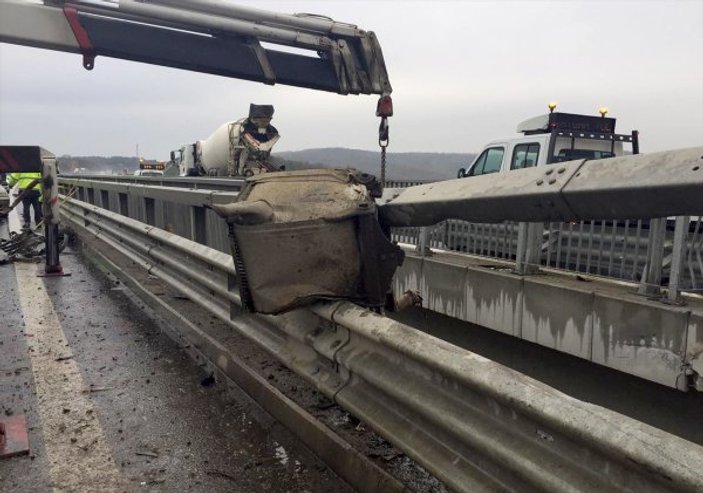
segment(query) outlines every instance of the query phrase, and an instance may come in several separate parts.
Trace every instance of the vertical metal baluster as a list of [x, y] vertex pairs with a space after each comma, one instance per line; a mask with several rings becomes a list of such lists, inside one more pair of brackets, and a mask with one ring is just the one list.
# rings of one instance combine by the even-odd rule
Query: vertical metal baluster
[[579, 221], [579, 229], [577, 245], [577, 250], [575, 270], [580, 272], [581, 252], [582, 251], [583, 235], [584, 221]]
[[541, 253], [541, 246], [544, 227], [544, 223], [539, 222], [537, 223], [530, 223], [528, 227], [528, 241], [526, 253], [526, 261], [527, 273], [533, 274], [539, 272]]
[[599, 239], [599, 248], [597, 268], [597, 274], [602, 276], [603, 252], [603, 247], [605, 232], [606, 225], [606, 221], [604, 219], [601, 223], [601, 229]]
[[490, 224], [486, 224], [487, 235], [486, 240], [486, 256], [491, 256], [491, 250], [493, 238], [493, 224], [489, 223]]
[[636, 239], [634, 256], [633, 271], [630, 277], [633, 281], [637, 279], [637, 271], [639, 264], [639, 254], [641, 239], [642, 224], [642, 220], [637, 220]]
[[445, 244], [444, 248], [449, 249], [447, 250], [457, 249], [455, 244], [453, 241], [453, 236], [454, 220], [446, 220], [446, 227]]
[[569, 227], [567, 244], [565, 256], [565, 266], [564, 268], [568, 270], [573, 270], [570, 268], [571, 264], [572, 251], [573, 229], [573, 222], [569, 222]]
[[[702, 278], [703, 276], [703, 261], [701, 258], [701, 249], [703, 245], [703, 230], [700, 228], [703, 217], [699, 216], [697, 223], [696, 222], [694, 237], [691, 242], [691, 246], [689, 252], [695, 253], [699, 270]], [[694, 262], [690, 260], [690, 265], [692, 266]], [[694, 277], [692, 273], [692, 279]]]
[[452, 238], [454, 248], [461, 250], [468, 252], [469, 244], [469, 237], [467, 229], [466, 231], [466, 226], [463, 221], [453, 220], [453, 234]]
[[498, 257], [497, 251], [498, 247], [498, 228], [499, 224], [497, 223], [495, 224], [490, 224], [492, 242], [493, 246], [493, 254], [489, 256]]
[[[485, 224], [481, 224], [476, 226], [479, 226], [480, 226], [480, 230], [481, 232], [479, 235], [480, 242], [478, 252], [479, 255], [483, 255], [484, 250], [484, 246], [485, 238], [484, 240], [485, 234]], [[477, 227], [477, 231], [479, 228]]]
[[493, 256], [493, 249], [492, 251], [494, 240], [494, 234], [495, 224], [491, 223], [487, 225], [488, 233], [488, 240], [487, 244], [488, 248], [487, 253], [488, 256]]
[[464, 251], [468, 251], [468, 234], [464, 231], [465, 227], [463, 223], [457, 220], [453, 220], [452, 237], [452, 242], [453, 248], [460, 250], [462, 245], [464, 245]]
[[490, 257], [494, 257], [495, 255], [494, 251], [495, 247], [495, 227], [496, 225], [492, 223], [491, 222], [488, 226], [489, 233], [488, 240], [488, 256]]
[[623, 244], [622, 256], [620, 266], [620, 274], [618, 277], [622, 278], [626, 278], [625, 273], [625, 268], [628, 249], [629, 232], [629, 228], [630, 220], [625, 220], [625, 226]]
[[430, 227], [421, 227], [419, 229], [415, 252], [424, 257], [429, 254], [430, 242], [429, 235], [430, 231]]
[[680, 298], [683, 258], [685, 254], [686, 242], [686, 238], [689, 226], [690, 216], [677, 216], [675, 222], [675, 227], [672, 251], [672, 256], [668, 292], [668, 300], [673, 303], [679, 302]]
[[666, 218], [656, 218], [650, 220], [650, 227], [648, 240], [647, 263], [638, 290], [638, 294], [651, 296], [659, 294], [662, 274], [663, 252], [664, 242], [666, 234]]
[[553, 224], [555, 223], [549, 222], [548, 224], [548, 228], [547, 247], [546, 266], [549, 267], [550, 265], [552, 250]]
[[520, 222], [518, 226], [518, 238], [516, 258], [515, 268], [518, 273], [524, 274], [526, 270], [525, 262], [526, 262], [527, 239], [528, 231], [528, 223], [524, 222]]
[[586, 266], [586, 272], [590, 274], [591, 272], [591, 260], [592, 256], [593, 240], [595, 225], [595, 221], [591, 219], [590, 223], [588, 239], [588, 248]]
[[611, 241], [609, 253], [608, 266], [607, 275], [612, 278], [612, 269], [614, 261], [614, 253], [616, 240], [617, 226], [617, 221], [613, 220], [612, 222]]
[[560, 221], [557, 239], [557, 248], [555, 262], [555, 268], [561, 268], [560, 264], [561, 260], [562, 242], [563, 234], [562, 236], [563, 231], [563, 227], [564, 223]]

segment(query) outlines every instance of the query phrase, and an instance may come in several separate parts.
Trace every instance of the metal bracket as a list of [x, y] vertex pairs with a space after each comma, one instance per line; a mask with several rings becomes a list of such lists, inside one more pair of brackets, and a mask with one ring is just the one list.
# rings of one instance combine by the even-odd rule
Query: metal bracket
[[71, 5], [65, 5], [63, 11], [67, 21], [75, 37], [82, 55], [83, 55], [83, 67], [87, 70], [92, 70], [94, 67], [94, 62], [96, 54], [89, 36], [87, 32], [80, 23], [76, 7]]
[[252, 37], [248, 41], [250, 46], [256, 57], [262, 71], [264, 78], [264, 83], [268, 85], [274, 85], [276, 81], [276, 74], [271, 64], [265, 49], [261, 45], [257, 39]]

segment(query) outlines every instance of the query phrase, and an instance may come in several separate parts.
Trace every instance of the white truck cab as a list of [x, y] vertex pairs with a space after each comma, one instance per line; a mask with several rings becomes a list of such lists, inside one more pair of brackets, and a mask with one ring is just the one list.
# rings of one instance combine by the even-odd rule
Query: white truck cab
[[134, 176], [149, 176], [154, 177], [158, 176], [160, 177], [164, 175], [164, 171], [166, 163], [162, 162], [147, 162], [139, 158], [139, 169], [134, 171]]
[[519, 137], [496, 140], [486, 145], [467, 169], [461, 168], [458, 173], [459, 178], [507, 171], [579, 159], [600, 159], [622, 155], [624, 151], [623, 144], [628, 143], [632, 145], [632, 154], [639, 153], [638, 134], [636, 130], [629, 134], [615, 134], [615, 118], [605, 118], [607, 110], [601, 109], [601, 117], [586, 115], [553, 112], [555, 105], [550, 104], [550, 113], [527, 120], [518, 125], [517, 132], [524, 134]]

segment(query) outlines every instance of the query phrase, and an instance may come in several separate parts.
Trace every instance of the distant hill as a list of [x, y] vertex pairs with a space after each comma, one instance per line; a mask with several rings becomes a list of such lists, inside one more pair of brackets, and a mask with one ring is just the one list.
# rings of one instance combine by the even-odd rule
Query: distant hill
[[99, 156], [77, 156], [63, 155], [58, 158], [59, 169], [63, 173], [75, 173], [80, 172], [92, 174], [108, 174], [126, 172], [131, 172], [139, 168], [139, 162], [136, 157], [114, 156], [109, 157]]
[[[435, 181], [455, 178], [460, 167], [467, 167], [476, 154], [464, 153], [424, 153], [418, 152], [398, 153], [388, 152], [387, 157], [387, 178], [391, 180], [424, 181]], [[380, 151], [369, 151], [341, 148], [324, 148], [297, 151], [279, 152], [274, 152], [275, 160], [284, 164], [288, 170], [316, 167], [356, 168], [364, 172], [378, 176], [380, 172]]]
[[[422, 153], [418, 152], [398, 153], [388, 152], [387, 157], [387, 179], [392, 180], [419, 181], [436, 181], [455, 178], [459, 167], [467, 167], [476, 154], [462, 153]], [[272, 159], [276, 165], [285, 165], [288, 170], [302, 169], [319, 167], [354, 168], [376, 176], [380, 176], [380, 151], [370, 151], [341, 148], [324, 148], [297, 151], [273, 152]], [[65, 155], [58, 158], [60, 170], [64, 173], [73, 173], [77, 172], [101, 174], [119, 174], [125, 172], [129, 174], [139, 166], [137, 157], [113, 156], [109, 157], [99, 156], [73, 156]]]

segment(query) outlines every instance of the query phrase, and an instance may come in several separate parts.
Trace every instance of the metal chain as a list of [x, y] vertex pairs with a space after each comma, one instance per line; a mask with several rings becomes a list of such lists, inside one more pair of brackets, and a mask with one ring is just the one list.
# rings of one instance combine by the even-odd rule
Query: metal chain
[[381, 173], [380, 180], [382, 189], [385, 188], [386, 178], [386, 149], [389, 143], [389, 132], [388, 121], [387, 117], [382, 117], [381, 122], [379, 126], [379, 145], [381, 149]]
[[385, 188], [386, 176], [386, 146], [381, 145], [381, 189]]

